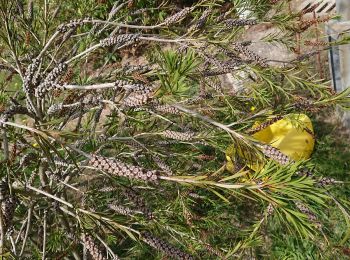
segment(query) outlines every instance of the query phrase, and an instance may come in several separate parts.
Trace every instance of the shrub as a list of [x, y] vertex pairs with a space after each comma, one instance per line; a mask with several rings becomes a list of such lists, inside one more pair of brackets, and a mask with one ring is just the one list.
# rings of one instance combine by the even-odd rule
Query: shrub
[[[255, 122], [289, 117], [291, 113], [316, 112], [324, 107], [346, 102], [348, 93], [333, 94], [325, 82], [316, 80], [307, 68], [307, 59], [316, 52], [306, 53], [292, 60], [277, 62], [263, 57], [252, 47], [254, 43], [245, 39], [248, 28], [266, 23], [279, 28], [278, 33], [259, 41], [278, 42], [293, 48], [293, 34], [298, 28], [298, 13], [288, 13], [284, 1], [196, 1], [178, 4], [155, 1], [45, 1], [41, 2], [0, 0], [1, 65], [3, 82], [1, 92], [1, 136], [3, 152], [1, 156], [1, 252], [9, 257], [52, 258], [72, 257], [79, 259], [85, 249], [93, 259], [124, 258], [152, 259], [158, 254], [180, 259], [252, 257], [265, 254], [251, 249], [263, 248], [269, 250], [269, 223], [273, 223], [298, 236], [313, 239], [323, 233], [322, 212], [333, 197], [325, 186], [336, 182], [311, 170], [308, 162], [296, 162], [268, 144], [263, 144], [249, 136]], [[242, 86], [223, 85], [221, 80], [229, 72]], [[257, 162], [262, 166], [254, 171], [247, 166]]]

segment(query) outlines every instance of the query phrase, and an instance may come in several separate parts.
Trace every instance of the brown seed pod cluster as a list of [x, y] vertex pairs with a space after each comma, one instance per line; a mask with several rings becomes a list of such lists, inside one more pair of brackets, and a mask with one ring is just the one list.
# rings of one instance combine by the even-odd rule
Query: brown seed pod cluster
[[266, 59], [261, 57], [257, 54], [254, 52], [250, 50], [243, 44], [239, 43], [234, 43], [233, 46], [234, 50], [242, 54], [249, 60], [253, 61], [263, 67], [268, 67], [267, 61]]
[[3, 220], [3, 227], [4, 229], [3, 231], [5, 234], [12, 224], [12, 222], [14, 214], [17, 204], [17, 199], [14, 195], [10, 194], [7, 181], [3, 180], [0, 183], [0, 198], [1, 208]]
[[107, 257], [105, 257], [100, 248], [95, 242], [92, 236], [83, 233], [81, 236], [81, 240], [83, 245], [84, 245], [91, 256], [93, 260], [107, 260]]
[[203, 58], [204, 62], [207, 66], [204, 68], [207, 69], [209, 68], [209, 65], [212, 65], [216, 67], [217, 68], [221, 68], [221, 61], [217, 59], [214, 56], [206, 54], [205, 52], [197, 50], [199, 51], [196, 52], [200, 55], [199, 56]]
[[316, 24], [328, 22], [332, 17], [330, 16], [322, 16], [324, 17], [320, 17], [313, 19], [309, 20], [305, 20], [301, 21], [299, 25], [300, 31], [304, 31], [311, 27], [311, 26]]
[[328, 177], [322, 177], [318, 179], [317, 178], [311, 170], [305, 168], [297, 171], [296, 174], [299, 176], [304, 176], [312, 178], [318, 185], [323, 186], [332, 185], [336, 183], [336, 181], [334, 178]]
[[196, 157], [200, 160], [207, 161], [211, 161], [216, 159], [216, 156], [204, 154], [203, 154]]
[[175, 131], [167, 130], [163, 132], [163, 136], [167, 138], [168, 138], [181, 141], [188, 141], [192, 140], [195, 136], [195, 133], [191, 132], [181, 132]]
[[297, 172], [295, 173], [299, 176], [304, 176], [312, 178], [314, 177], [314, 175], [312, 171], [308, 169], [304, 168], [305, 169], [301, 169]]
[[283, 154], [280, 150], [269, 145], [259, 145], [263, 153], [266, 157], [270, 158], [279, 163], [282, 165], [285, 165], [292, 162], [292, 161], [287, 155]]
[[146, 204], [142, 196], [137, 193], [132, 189], [127, 189], [122, 192], [122, 195], [128, 199], [128, 200], [134, 204], [134, 210], [141, 212], [148, 218], [146, 219], [152, 220], [154, 217], [153, 213], [149, 207]]
[[141, 74], [146, 72], [152, 70], [152, 66], [148, 65], [149, 64], [133, 65], [127, 64], [122, 67], [122, 73], [126, 74], [130, 74], [137, 73]]
[[127, 5], [128, 8], [132, 8], [134, 6], [135, 2], [134, 0], [128, 0]]
[[123, 80], [116, 80], [114, 83], [115, 89], [121, 89], [125, 86], [131, 85], [132, 83], [131, 81]]
[[217, 77], [211, 78], [209, 78], [209, 77], [205, 79], [204, 83], [212, 88], [219, 93], [223, 93], [222, 85], [220, 81]]
[[69, 68], [66, 73], [63, 77], [61, 81], [59, 82], [62, 84], [68, 83], [72, 80], [74, 76], [74, 72], [73, 69]]
[[336, 180], [333, 178], [327, 177], [323, 177], [317, 182], [322, 186], [332, 185], [334, 184]]
[[79, 26], [83, 25], [87, 23], [91, 23], [92, 22], [92, 18], [88, 18], [90, 17], [86, 18], [80, 19], [75, 19], [70, 21], [67, 23], [61, 24], [57, 29], [58, 32], [63, 33], [69, 31], [69, 30], [77, 28]]
[[234, 27], [241, 26], [251, 25], [255, 25], [257, 24], [257, 20], [253, 19], [228, 19], [224, 21], [227, 29], [233, 29]]
[[314, 56], [320, 53], [320, 51], [318, 50], [314, 51], [313, 51], [306, 53], [303, 54], [298, 56], [295, 61], [299, 61], [297, 62], [303, 61], [309, 59], [309, 58]]
[[149, 84], [150, 83], [146, 76], [143, 75], [137, 72], [133, 72], [132, 74], [132, 78], [136, 81], [137, 81], [141, 82], [145, 84]]
[[195, 259], [190, 255], [184, 252], [162, 240], [154, 236], [148, 232], [144, 232], [142, 235], [144, 242], [154, 248], [170, 257], [177, 259], [184, 260], [190, 260]]
[[142, 84], [131, 84], [127, 86], [124, 86], [124, 88], [130, 92], [137, 94], [146, 95], [152, 95], [154, 91], [153, 87]]
[[220, 258], [218, 259], [225, 259], [225, 255], [217, 249], [215, 248], [211, 245], [207, 243], [204, 243], [203, 245], [207, 251], [211, 253], [211, 254], [216, 256]]
[[159, 177], [158, 172], [153, 170], [147, 170], [138, 166], [130, 165], [115, 159], [109, 159], [104, 157], [93, 155], [89, 161], [89, 165], [95, 168], [106, 172], [113, 175], [119, 176], [126, 177], [130, 179], [134, 179], [153, 182], [157, 182]]
[[316, 226], [316, 227], [320, 229], [321, 228], [321, 224], [317, 219], [316, 215], [306, 206], [302, 203], [298, 201], [296, 202], [295, 203], [296, 207], [303, 213], [306, 215], [310, 222], [314, 223]]
[[115, 203], [111, 204], [109, 204], [108, 207], [119, 214], [127, 216], [133, 216], [136, 212], [127, 207], [119, 205]]
[[212, 10], [208, 9], [206, 10], [205, 10], [197, 21], [190, 27], [189, 31], [194, 31], [202, 29], [205, 25], [210, 14], [211, 14]]
[[31, 0], [28, 2], [27, 13], [27, 19], [30, 24], [33, 20], [34, 14], [34, 5], [33, 0]]
[[113, 46], [118, 48], [126, 46], [133, 44], [139, 40], [140, 35], [138, 34], [119, 34], [121, 35], [113, 36], [109, 37], [100, 41], [100, 43], [102, 47], [106, 47]]
[[167, 113], [175, 115], [179, 115], [181, 112], [176, 108], [170, 105], [165, 104], [163, 105], [157, 105], [153, 107], [156, 111], [163, 113]]
[[34, 74], [37, 72], [40, 62], [39, 64], [39, 59], [33, 59], [32, 62], [27, 68], [25, 72], [23, 83], [23, 89], [26, 94], [32, 94], [34, 91], [34, 89], [37, 85], [37, 76]]
[[241, 63], [237, 63], [237, 64], [230, 63], [230, 65], [229, 66], [225, 66], [225, 68], [213, 69], [208, 69], [201, 71], [201, 73], [203, 76], [204, 77], [210, 77], [217, 76], [225, 74], [230, 73], [235, 69], [236, 69], [237, 66], [241, 65]]
[[329, 45], [329, 43], [325, 41], [313, 41], [307, 40], [303, 43], [307, 46], [325, 46]]
[[320, 108], [314, 106], [312, 101], [309, 100], [305, 98], [299, 97], [298, 98], [297, 96], [296, 101], [294, 104], [294, 108], [299, 111], [306, 111], [314, 113], [319, 111]]
[[158, 155], [153, 155], [152, 157], [154, 162], [156, 163], [158, 167], [164, 171], [167, 175], [173, 175], [173, 173], [171, 167], [164, 162]]
[[133, 108], [142, 106], [148, 103], [150, 100], [152, 96], [152, 94], [148, 93], [141, 94], [136, 92], [129, 94], [123, 101], [122, 104], [124, 107], [128, 107]]
[[102, 193], [109, 192], [114, 192], [120, 189], [118, 188], [120, 187], [106, 186], [108, 187], [103, 187], [99, 189], [99, 192], [104, 192]]
[[36, 96], [42, 98], [43, 98], [46, 93], [51, 90], [58, 89], [64, 87], [57, 83], [59, 82], [58, 81], [60, 76], [64, 75], [67, 69], [68, 69], [68, 65], [65, 63], [60, 63], [54, 68], [52, 70], [38, 87], [35, 91]]
[[7, 230], [11, 227], [13, 218], [14, 216], [15, 210], [17, 206], [17, 199], [15, 196], [11, 196], [10, 194], [10, 196], [1, 202], [1, 208], [3, 216], [4, 232], [6, 233]]
[[188, 8], [185, 8], [173, 15], [165, 19], [163, 23], [167, 26], [171, 25], [181, 20], [187, 16], [191, 11], [191, 8], [187, 7]]
[[283, 116], [277, 116], [269, 120], [264, 122], [256, 127], [253, 128], [247, 131], [247, 133], [251, 135], [252, 134], [256, 133], [264, 129], [269, 126], [282, 119], [283, 119]]

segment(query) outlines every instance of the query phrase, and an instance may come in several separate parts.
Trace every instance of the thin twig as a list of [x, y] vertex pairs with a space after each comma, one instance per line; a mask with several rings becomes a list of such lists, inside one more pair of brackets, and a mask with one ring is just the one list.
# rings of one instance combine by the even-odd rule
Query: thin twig
[[108, 251], [112, 256], [114, 260], [118, 260], [119, 259], [118, 257], [112, 250], [104, 240], [97, 234], [95, 235], [96, 237], [103, 245]]
[[231, 134], [237, 138], [244, 140], [247, 140], [247, 137], [234, 131], [227, 126], [216, 121], [206, 116], [201, 115], [198, 113], [192, 110], [187, 109], [180, 105], [176, 104], [173, 105], [173, 106], [178, 109], [184, 112], [209, 123], [222, 129]]
[[43, 231], [43, 241], [42, 256], [42, 260], [45, 260], [46, 254], [46, 241], [47, 225], [47, 214], [45, 210], [44, 216]]
[[24, 239], [23, 241], [21, 250], [19, 256], [21, 257], [24, 252], [25, 246], [27, 242], [28, 236], [30, 231], [31, 223], [32, 213], [33, 209], [33, 205], [31, 205], [28, 210], [27, 225]]

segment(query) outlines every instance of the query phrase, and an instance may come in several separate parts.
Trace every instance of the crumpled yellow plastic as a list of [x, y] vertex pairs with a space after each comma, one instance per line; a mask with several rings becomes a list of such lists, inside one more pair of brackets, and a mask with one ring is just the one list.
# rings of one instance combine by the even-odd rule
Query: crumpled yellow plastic
[[[252, 137], [262, 143], [270, 145], [278, 149], [283, 153], [295, 161], [309, 159], [314, 149], [314, 145], [315, 143], [313, 135], [314, 132], [311, 120], [306, 114], [291, 114], [286, 117], [253, 134]], [[234, 163], [234, 159], [236, 155], [235, 147], [232, 145], [227, 148], [226, 154], [227, 164], [226, 169], [232, 172], [235, 168]], [[255, 171], [259, 168], [256, 164], [246, 165]], [[259, 123], [256, 123], [254, 127], [258, 127]], [[237, 156], [241, 156], [240, 152]]]

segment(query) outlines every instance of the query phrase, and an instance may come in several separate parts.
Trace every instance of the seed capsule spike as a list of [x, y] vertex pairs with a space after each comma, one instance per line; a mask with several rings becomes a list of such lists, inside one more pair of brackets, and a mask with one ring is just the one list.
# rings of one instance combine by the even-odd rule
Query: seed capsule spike
[[106, 172], [113, 175], [124, 177], [126, 177], [130, 179], [134, 179], [152, 182], [157, 183], [159, 178], [158, 171], [147, 170], [138, 166], [131, 165], [120, 161], [115, 159], [110, 159], [93, 155], [88, 164], [95, 168]]
[[137, 193], [132, 189], [126, 189], [126, 190], [122, 192], [122, 195], [128, 199], [128, 200], [134, 204], [134, 208], [138, 211], [143, 213], [149, 220], [152, 220], [154, 217], [153, 213], [146, 204], [143, 198]]
[[255, 25], [257, 24], [257, 20], [253, 19], [228, 19], [224, 21], [227, 28], [229, 29], [233, 29], [234, 27], [241, 26], [251, 25]]
[[183, 9], [177, 13], [169, 17], [164, 20], [164, 24], [167, 26], [171, 25], [181, 20], [187, 16], [191, 11], [191, 8], [188, 7]]
[[51, 90], [60, 89], [64, 87], [57, 83], [59, 79], [62, 75], [64, 75], [68, 68], [68, 66], [64, 61], [63, 63], [59, 63], [55, 68], [54, 67], [50, 73], [48, 73], [43, 82], [39, 85], [35, 91], [35, 95], [39, 98], [43, 98], [47, 92], [48, 93]]
[[9, 190], [7, 181], [3, 179], [0, 183], [0, 200], [2, 213], [3, 221], [3, 228], [4, 228], [3, 232], [6, 233], [7, 230], [11, 227], [16, 207], [18, 203], [18, 198], [13, 195], [11, 195]]
[[114, 85], [116, 89], [123, 88], [123, 87], [131, 84], [131, 82], [126, 80], [116, 80], [114, 83]]
[[158, 105], [154, 106], [154, 109], [159, 112], [163, 113], [167, 113], [175, 115], [179, 115], [181, 114], [180, 110], [179, 110], [176, 108], [170, 105], [164, 104], [166, 105]]
[[119, 214], [127, 216], [131, 216], [136, 212], [130, 209], [130, 208], [119, 205], [115, 203], [111, 204], [109, 204], [108, 207]]
[[195, 258], [194, 257], [169, 244], [166, 242], [152, 235], [151, 233], [147, 232], [143, 232], [142, 235], [144, 242], [159, 251], [162, 252], [170, 257], [183, 260], [183, 259], [187, 260], [191, 260]]
[[64, 75], [68, 68], [68, 67], [67, 63], [63, 62], [61, 63], [60, 63], [46, 76], [45, 81], [53, 81], [57, 80], [57, 78], [63, 75]]
[[336, 180], [334, 178], [326, 177], [322, 177], [318, 182], [319, 185], [324, 186], [331, 185], [335, 184]]
[[195, 133], [191, 132], [180, 132], [168, 130], [167, 130], [163, 132], [163, 136], [167, 138], [168, 138], [181, 141], [188, 141], [192, 140], [195, 136]]
[[83, 245], [84, 245], [91, 256], [94, 260], [107, 260], [107, 257], [105, 257], [100, 248], [95, 242], [92, 236], [83, 233], [81, 236], [81, 240]]
[[173, 173], [171, 168], [157, 155], [153, 155], [153, 157], [152, 157], [154, 161], [158, 166], [160, 168], [164, 171], [169, 175], [172, 175]]
[[136, 92], [131, 94], [123, 100], [122, 104], [126, 107], [130, 107], [131, 108], [135, 107], [139, 107], [148, 103], [152, 95], [150, 93], [140, 94]]
[[261, 57], [254, 52], [248, 49], [244, 44], [240, 43], [235, 43], [234, 45], [233, 43], [234, 50], [242, 54], [247, 58], [255, 62], [261, 66], [264, 67], [268, 67], [267, 61], [266, 59]]
[[253, 129], [248, 130], [248, 134], [253, 134], [258, 132], [264, 129], [278, 121], [284, 118], [282, 117], [284, 116], [277, 116], [263, 123], [258, 126], [253, 128]]
[[274, 160], [282, 165], [286, 165], [294, 161], [287, 156], [288, 155], [283, 154], [280, 150], [269, 145], [259, 145], [262, 151], [265, 156]]
[[140, 34], [119, 34], [121, 35], [113, 36], [109, 37], [104, 39], [100, 41], [101, 46], [104, 47], [114, 46], [115, 47], [119, 47], [133, 44], [139, 40]]
[[208, 9], [204, 11], [201, 16], [196, 23], [195, 23], [190, 27], [189, 31], [193, 31], [200, 30], [202, 28], [203, 28], [207, 21], [207, 19], [211, 13], [213, 11], [209, 9]]
[[57, 31], [61, 33], [64, 33], [70, 30], [70, 29], [74, 29], [81, 25], [83, 25], [87, 23], [91, 23], [92, 22], [92, 18], [86, 18], [82, 19], [76, 19], [72, 20], [67, 23], [64, 23], [58, 26]]
[[321, 224], [317, 221], [317, 217], [316, 216], [307, 206], [302, 203], [298, 201], [296, 201], [295, 204], [298, 209], [307, 216], [308, 219], [315, 224], [317, 228], [321, 228]]

